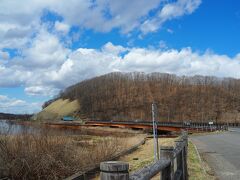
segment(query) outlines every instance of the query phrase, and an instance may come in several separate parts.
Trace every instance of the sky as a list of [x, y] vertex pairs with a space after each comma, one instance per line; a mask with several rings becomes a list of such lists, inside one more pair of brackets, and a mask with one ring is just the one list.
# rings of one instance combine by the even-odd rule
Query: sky
[[131, 72], [135, 71], [149, 73], [154, 72], [173, 73], [179, 75], [204, 75], [224, 77], [240, 78], [240, 1], [234, 0], [223, 0], [219, 1], [207, 0], [125, 0], [118, 1], [112, 0], [0, 0], [0, 112], [15, 113], [35, 113], [41, 110], [42, 103], [57, 95], [59, 91], [80, 81], [111, 72]]

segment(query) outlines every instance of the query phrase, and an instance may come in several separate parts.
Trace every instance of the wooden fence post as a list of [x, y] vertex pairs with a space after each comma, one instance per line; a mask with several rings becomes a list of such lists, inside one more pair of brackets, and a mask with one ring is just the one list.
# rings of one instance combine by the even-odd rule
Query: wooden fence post
[[185, 159], [185, 179], [188, 180], [188, 164], [187, 166], [188, 162], [187, 164], [188, 154], [188, 135], [187, 131], [184, 137], [183, 136], [185, 143], [184, 147]]
[[100, 167], [100, 171], [101, 171], [100, 175], [100, 179], [103, 180], [129, 180], [129, 171], [128, 173], [129, 168], [129, 164], [124, 162], [118, 161], [108, 161], [106, 162], [101, 162]]
[[177, 171], [181, 172], [181, 178], [178, 179], [180, 180], [184, 180], [185, 176], [185, 164], [184, 155], [185, 157], [184, 148], [184, 141], [181, 139], [175, 141], [176, 145], [175, 149], [176, 149], [177, 152], [180, 148], [181, 152], [179, 154], [178, 153], [176, 157], [177, 163]]
[[170, 159], [171, 163], [166, 168], [161, 171], [161, 179], [164, 180], [172, 180], [174, 176], [174, 147], [172, 146], [162, 146], [160, 150], [160, 159]]

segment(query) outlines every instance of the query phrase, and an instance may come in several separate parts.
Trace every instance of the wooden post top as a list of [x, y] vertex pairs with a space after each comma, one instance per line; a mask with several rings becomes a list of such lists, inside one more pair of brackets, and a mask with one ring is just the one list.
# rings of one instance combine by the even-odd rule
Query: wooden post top
[[102, 171], [109, 172], [128, 172], [129, 168], [129, 164], [125, 162], [119, 161], [107, 161], [105, 162], [101, 162], [100, 166], [100, 170]]

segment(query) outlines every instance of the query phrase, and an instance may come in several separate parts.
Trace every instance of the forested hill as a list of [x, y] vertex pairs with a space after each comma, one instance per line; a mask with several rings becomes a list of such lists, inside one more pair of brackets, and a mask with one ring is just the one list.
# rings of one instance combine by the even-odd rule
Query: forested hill
[[29, 120], [32, 115], [26, 114], [14, 114], [4, 113], [0, 113], [0, 120]]
[[[237, 121], [240, 122], [240, 80], [228, 78], [221, 78], [202, 76], [196, 76], [190, 77], [159, 73], [146, 74], [142, 73], [111, 73], [88, 80], [83, 81], [70, 87], [69, 87], [59, 94], [59, 98], [74, 100], [78, 100], [80, 107], [78, 112], [79, 116], [83, 115], [89, 119], [118, 120], [135, 120], [139, 119], [144, 120], [151, 120], [151, 105], [153, 101], [157, 104], [158, 110], [158, 119], [162, 121], [183, 121], [187, 120], [196, 121], [207, 121], [211, 120], [221, 122], [225, 121], [233, 122]], [[44, 107], [49, 105], [53, 100], [45, 103]]]

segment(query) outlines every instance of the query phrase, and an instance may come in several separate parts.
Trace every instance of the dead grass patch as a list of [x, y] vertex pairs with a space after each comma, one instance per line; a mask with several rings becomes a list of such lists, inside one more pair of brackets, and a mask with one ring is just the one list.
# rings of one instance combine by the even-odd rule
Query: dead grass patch
[[[132, 153], [128, 155], [124, 156], [119, 159], [122, 161], [124, 161], [129, 163], [130, 169], [128, 169], [132, 172], [136, 170], [140, 169], [147, 165], [151, 164], [154, 160], [154, 154], [153, 156], [154, 148], [153, 139], [151, 138], [152, 139], [147, 139], [146, 143], [143, 145], [139, 147], [139, 149]], [[177, 140], [174, 138], [159, 138], [159, 142], [160, 146], [173, 146], [174, 144], [174, 140]]]
[[128, 145], [126, 139], [115, 137], [96, 137], [90, 138], [90, 136], [72, 135], [65, 136], [63, 135], [54, 135], [44, 132], [45, 133], [33, 134], [7, 135], [2, 135], [0, 138], [0, 177], [7, 177], [11, 179], [61, 179], [71, 175], [77, 172], [84, 172], [102, 161], [107, 160], [112, 156], [126, 148]]

